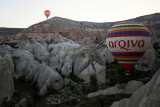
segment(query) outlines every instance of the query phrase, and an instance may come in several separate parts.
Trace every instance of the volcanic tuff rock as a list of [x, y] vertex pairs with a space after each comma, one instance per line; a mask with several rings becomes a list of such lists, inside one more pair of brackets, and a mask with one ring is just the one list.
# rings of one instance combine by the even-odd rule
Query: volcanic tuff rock
[[14, 76], [17, 78], [21, 77], [26, 69], [27, 66], [30, 60], [34, 60], [33, 56], [30, 52], [22, 50], [17, 50], [13, 51], [13, 56], [15, 64], [16, 70], [14, 72]]
[[126, 98], [119, 101], [114, 102], [111, 106], [112, 107], [160, 107], [160, 97], [159, 99], [160, 93], [160, 69], [158, 69], [156, 73], [148, 83], [142, 86], [134, 92], [134, 93], [130, 98]]
[[0, 46], [0, 50], [1, 48], [4, 52], [4, 50], [10, 53], [12, 53], [13, 49], [14, 50], [11, 46], [7, 45], [3, 45], [5, 44], [1, 45]]
[[0, 56], [0, 105], [1, 107], [1, 103], [7, 101], [9, 101], [11, 98], [14, 92], [14, 84], [11, 72], [12, 72], [8, 65], [6, 63], [2, 56]]
[[43, 45], [37, 42], [35, 42], [32, 44], [33, 48], [33, 53], [36, 59], [42, 62], [47, 62], [49, 59], [49, 53]]
[[[123, 84], [118, 84], [115, 86], [108, 88], [104, 90], [100, 90], [92, 93], [90, 93], [86, 96], [89, 98], [101, 95], [106, 95], [121, 94], [131, 94], [135, 92], [136, 90], [142, 86], [143, 86], [143, 83], [141, 81], [137, 81], [134, 80], [130, 81], [125, 85]], [[124, 88], [120, 88], [124, 86], [125, 86]]]
[[[62, 36], [73, 40], [77, 42], [82, 42], [84, 39], [89, 38], [90, 38], [97, 41], [103, 41], [105, 38], [105, 34], [106, 36], [107, 30], [114, 24], [119, 22], [111, 22], [99, 23], [80, 21], [75, 21], [68, 19], [58, 17], [54, 17], [52, 18], [47, 20], [36, 24], [31, 26], [28, 29], [27, 27], [27, 32], [33, 33], [37, 33], [37, 35], [39, 35], [38, 33], [51, 33], [55, 32], [60, 34]], [[157, 40], [156, 38], [160, 39], [160, 13], [154, 13], [156, 14], [147, 15], [131, 19], [124, 21], [134, 21], [139, 22], [143, 24], [147, 27], [148, 27], [151, 32], [152, 39], [153, 41]], [[118, 21], [121, 22], [123, 21]]]
[[137, 70], [144, 71], [150, 71], [148, 70], [152, 71], [155, 70], [157, 66], [159, 66], [156, 62], [156, 54], [157, 54], [154, 48], [152, 47], [150, 47], [140, 59], [137, 63], [135, 67], [136, 67]]
[[95, 39], [99, 39], [102, 40], [102, 38], [105, 38], [104, 35], [103, 35], [106, 30], [103, 28], [104, 24], [102, 23], [83, 22], [80, 22], [67, 19], [58, 17], [53, 17], [55, 18], [52, 18], [48, 20], [41, 22], [32, 26], [27, 29], [28, 32], [35, 32], [33, 33], [40, 32], [55, 32], [60, 34], [65, 37], [69, 38], [75, 41], [80, 42], [85, 38], [91, 38], [95, 40]]
[[90, 77], [93, 75], [95, 75], [97, 79], [97, 83], [100, 84], [105, 84], [106, 82], [106, 73], [105, 66], [102, 66], [97, 63], [98, 62], [93, 61], [90, 65], [79, 74], [79, 78], [83, 79], [85, 83], [90, 83]]

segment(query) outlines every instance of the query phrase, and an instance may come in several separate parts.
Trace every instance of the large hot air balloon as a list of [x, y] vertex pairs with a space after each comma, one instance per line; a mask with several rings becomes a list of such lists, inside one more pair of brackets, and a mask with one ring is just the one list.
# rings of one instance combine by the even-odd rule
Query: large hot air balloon
[[45, 10], [44, 13], [47, 18], [50, 16], [50, 11], [49, 10]]
[[143, 55], [148, 48], [150, 47], [150, 43], [151, 39], [149, 31], [144, 25], [136, 22], [122, 22], [117, 24], [116, 24], [111, 27], [108, 31], [107, 35], [106, 36], [106, 42], [109, 49], [109, 50], [126, 71], [130, 71], [131, 69], [136, 63]]

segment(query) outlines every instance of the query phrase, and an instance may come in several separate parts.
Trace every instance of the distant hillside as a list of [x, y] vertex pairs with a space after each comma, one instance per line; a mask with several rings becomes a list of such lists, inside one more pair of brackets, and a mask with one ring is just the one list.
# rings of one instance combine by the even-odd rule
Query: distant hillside
[[41, 22], [37, 24], [33, 25], [27, 29], [28, 32], [35, 33], [44, 33], [48, 32], [52, 33], [55, 32], [61, 34], [61, 35], [73, 40], [77, 42], [80, 42], [84, 40], [82, 39], [89, 38], [90, 38], [94, 40], [96, 39], [100, 41], [101, 41], [105, 38], [104, 34], [106, 33], [108, 29], [105, 28], [109, 28], [111, 25], [110, 23], [104, 24], [105, 23], [101, 23], [85, 22], [75, 21], [68, 19], [58, 17], [54, 17], [54, 18], [49, 19], [45, 21]]
[[12, 36], [17, 34], [21, 32], [22, 32], [23, 28], [0, 28], [0, 36]]
[[[86, 38], [90, 38], [94, 40], [101, 41], [103, 41], [105, 38], [105, 36], [109, 28], [116, 23], [119, 23], [117, 22], [111, 22], [99, 23], [80, 21], [76, 21], [68, 19], [58, 17], [54, 17], [52, 18], [47, 20], [33, 25], [28, 28], [27, 31], [27, 32], [34, 33], [51, 33], [55, 32], [61, 34], [61, 35], [73, 40], [77, 42], [81, 42], [82, 41]], [[155, 40], [158, 38], [160, 38], [160, 13], [157, 13], [153, 14], [142, 16], [136, 18], [125, 20], [126, 21], [134, 21], [139, 22], [143, 24], [148, 27], [151, 32], [151, 36], [153, 36], [153, 40]], [[121, 22], [123, 21], [118, 21]]]
[[156, 23], [160, 23], [160, 13], [153, 13], [155, 14], [146, 15], [135, 18], [127, 20], [125, 21], [134, 21], [142, 23], [147, 26], [150, 25], [152, 25]]

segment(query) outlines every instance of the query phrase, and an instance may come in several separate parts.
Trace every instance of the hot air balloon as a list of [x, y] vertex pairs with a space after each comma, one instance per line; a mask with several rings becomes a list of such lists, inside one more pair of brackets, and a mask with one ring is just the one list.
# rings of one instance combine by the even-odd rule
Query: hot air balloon
[[49, 10], [45, 10], [44, 13], [47, 18], [50, 16], [50, 11]]
[[116, 24], [111, 27], [108, 31], [107, 35], [106, 36], [106, 40], [107, 46], [112, 54], [122, 66], [125, 70], [129, 72], [131, 69], [136, 63], [143, 55], [148, 48], [150, 47], [150, 43], [151, 39], [149, 31], [144, 25], [136, 22], [123, 22]]

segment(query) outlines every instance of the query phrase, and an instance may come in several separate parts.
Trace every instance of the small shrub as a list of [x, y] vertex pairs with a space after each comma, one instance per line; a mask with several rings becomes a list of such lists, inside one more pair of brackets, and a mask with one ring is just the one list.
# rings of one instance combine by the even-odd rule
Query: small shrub
[[117, 84], [117, 80], [115, 79], [110, 79], [110, 84], [108, 85], [113, 86], [115, 86]]
[[97, 91], [98, 90], [97, 79], [95, 75], [91, 75], [90, 77], [90, 81], [91, 89], [90, 87], [91, 91]]
[[83, 94], [84, 94], [88, 93], [88, 89], [87, 84], [82, 84], [82, 87], [81, 87]]

